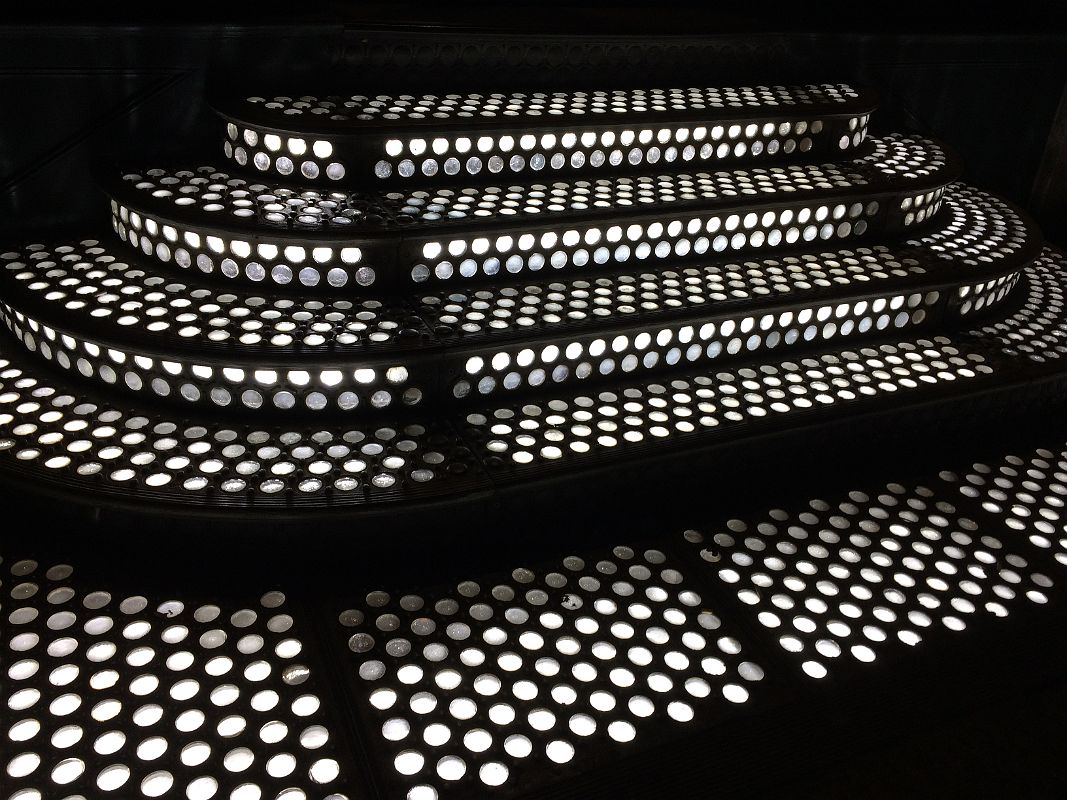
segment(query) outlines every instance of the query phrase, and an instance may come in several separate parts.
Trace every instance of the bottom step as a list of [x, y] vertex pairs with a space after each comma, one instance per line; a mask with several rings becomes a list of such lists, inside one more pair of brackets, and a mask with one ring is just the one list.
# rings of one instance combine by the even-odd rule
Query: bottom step
[[1063, 256], [1048, 249], [1026, 272], [1027, 299], [1021, 309], [971, 334], [867, 342], [844, 350], [824, 350], [793, 360], [756, 362], [723, 370], [689, 373], [668, 381], [623, 384], [594, 393], [562, 394], [545, 402], [490, 405], [466, 416], [406, 419], [396, 424], [261, 428], [205, 418], [201, 421], [106, 399], [87, 384], [65, 384], [72, 379], [23, 356], [15, 345], [5, 345], [0, 380], [0, 476], [90, 503], [170, 505], [204, 513], [239, 507], [251, 513], [409, 505], [470, 497], [516, 483], [528, 483], [663, 454], [688, 450], [877, 410], [897, 409], [902, 414], [915, 405], [1023, 383], [1061, 373], [1057, 359], [1066, 352], [1067, 316], [1062, 298], [1067, 264]]
[[[883, 470], [877, 479], [828, 480], [807, 500], [770, 487], [756, 507], [696, 496], [685, 510], [691, 528], [641, 527], [617, 513], [606, 530], [584, 530], [583, 544], [531, 559], [462, 553], [430, 580], [410, 577], [420, 554], [408, 551], [365, 570], [373, 579], [347, 577], [359, 557], [339, 548], [333, 567], [268, 583], [261, 571], [201, 554], [206, 568], [185, 572], [155, 551], [117, 553], [97, 546], [70, 560], [73, 540], [5, 537], [0, 556], [6, 599], [0, 630], [7, 678], [0, 686], [4, 800], [114, 796], [300, 800], [403, 800], [703, 796], [701, 787], [716, 786], [716, 796], [791, 795], [799, 774], [820, 775], [832, 789], [833, 761], [994, 702], [1016, 702], [1020, 691], [1062, 678], [1067, 560], [1062, 511], [1067, 493], [1067, 450], [1062, 423], [1037, 446], [1026, 442], [993, 459], [979, 429], [968, 452], [942, 456], [933, 470]], [[609, 536], [616, 546], [589, 544]]]

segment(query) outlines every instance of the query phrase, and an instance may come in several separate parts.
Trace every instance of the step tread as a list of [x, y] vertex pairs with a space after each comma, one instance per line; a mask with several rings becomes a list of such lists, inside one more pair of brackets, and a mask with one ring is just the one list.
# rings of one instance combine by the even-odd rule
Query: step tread
[[739, 91], [707, 89], [497, 95], [391, 96], [218, 97], [211, 102], [223, 121], [222, 148], [225, 158], [248, 172], [279, 175], [306, 185], [338, 185], [349, 179], [387, 187], [420, 182], [443, 183], [461, 177], [492, 180], [501, 175], [542, 177], [623, 172], [643, 163], [712, 166], [765, 163], [806, 153], [825, 158], [852, 153], [863, 145], [875, 100], [873, 93], [838, 84], [802, 87], [750, 87]]
[[118, 343], [136, 331], [140, 345], [152, 342], [190, 352], [223, 353], [235, 358], [278, 355], [403, 353], [480, 339], [491, 341], [525, 340], [543, 332], [552, 334], [740, 309], [809, 296], [843, 296], [862, 288], [871, 292], [883, 283], [892, 288], [957, 281], [961, 284], [1004, 275], [1037, 251], [1038, 233], [1023, 215], [1002, 199], [957, 183], [946, 192], [940, 225], [917, 239], [902, 244], [805, 251], [725, 262], [673, 266], [661, 270], [599, 274], [578, 277], [546, 275], [543, 280], [451, 290], [436, 290], [405, 297], [331, 299], [266, 293], [247, 295], [205, 282], [186, 281], [109, 244], [88, 238], [54, 247], [37, 244], [0, 254], [5, 303], [49, 323]]
[[[1027, 382], [1059, 368], [1013, 358], [981, 338], [945, 337], [890, 340], [802, 355], [790, 360], [766, 359], [748, 365], [677, 374], [658, 381], [626, 382], [594, 392], [565, 392], [536, 404], [490, 403], [467, 414], [403, 424], [302, 425], [264, 428], [205, 416], [200, 422], [87, 392], [81, 384], [69, 388], [50, 370], [11, 352], [0, 375], [0, 445], [4, 472], [71, 489], [103, 491], [130, 501], [177, 502], [208, 510], [220, 504], [256, 509], [336, 507], [469, 494], [569, 470], [576, 471], [638, 455], [669, 452], [815, 421], [832, 408], [849, 415], [889, 402], [904, 414], [910, 404], [1014, 382]], [[1060, 286], [1066, 280], [1067, 258], [1048, 250]], [[579, 447], [596, 435], [613, 440]], [[1067, 315], [1054, 322], [1057, 331], [1067, 330]]]
[[433, 127], [474, 122], [510, 125], [520, 120], [528, 125], [588, 124], [636, 115], [656, 119], [669, 115], [690, 115], [696, 118], [741, 115], [758, 111], [773, 114], [795, 110], [830, 111], [865, 107], [872, 95], [845, 84], [811, 84], [800, 86], [769, 86], [726, 88], [630, 89], [565, 92], [537, 92], [400, 95], [292, 95], [231, 97], [217, 99], [213, 103], [221, 113], [252, 121], [268, 122], [301, 130], [348, 131], [398, 127], [402, 124]]
[[815, 165], [798, 164], [714, 172], [679, 173], [558, 180], [552, 182], [414, 190], [409, 192], [369, 191], [323, 193], [294, 186], [259, 182], [204, 166], [171, 168], [155, 167], [105, 177], [105, 188], [115, 200], [143, 213], [170, 219], [236, 230], [285, 232], [307, 239], [379, 234], [389, 231], [477, 226], [528, 219], [546, 220], [594, 218], [628, 212], [697, 207], [726, 208], [793, 196], [826, 196], [872, 194], [896, 188], [928, 188], [950, 182], [958, 172], [958, 163], [941, 145], [925, 137], [892, 135], [872, 140], [872, 152], [852, 159]]

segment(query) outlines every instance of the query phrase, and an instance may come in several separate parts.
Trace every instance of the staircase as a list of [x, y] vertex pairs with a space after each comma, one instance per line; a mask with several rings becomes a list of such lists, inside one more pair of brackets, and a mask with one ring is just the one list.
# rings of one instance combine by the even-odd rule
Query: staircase
[[[947, 146], [919, 135], [867, 132], [877, 119], [875, 96], [846, 84], [414, 96], [218, 96], [218, 161], [108, 165], [99, 171], [113, 226], [4, 248], [0, 268], [0, 476], [8, 485], [78, 505], [196, 519], [224, 529], [230, 519], [311, 521], [330, 511], [356, 529], [385, 514], [444, 513], [464, 502], [521, 501], [619, 478], [619, 490], [765, 446], [773, 438], [843, 423], [876, 436], [874, 419], [932, 426], [988, 396], [1007, 407], [1067, 379], [1067, 262], [1018, 207], [961, 181], [962, 165]], [[30, 559], [4, 562], [6, 658], [4, 800], [85, 796], [252, 800], [592, 796], [611, 778], [637, 787], [658, 764], [692, 797], [708, 786], [695, 731], [747, 730], [750, 744], [774, 709], [820, 708], [830, 721], [857, 699], [826, 711], [826, 683], [954, 634], [1049, 605], [1064, 561], [1062, 442], [1049, 442], [998, 466], [953, 461], [904, 485], [890, 477], [810, 503], [667, 533], [451, 583], [341, 586], [294, 602], [270, 586], [246, 597], [212, 586], [144, 589], [115, 572], [100, 585]]]

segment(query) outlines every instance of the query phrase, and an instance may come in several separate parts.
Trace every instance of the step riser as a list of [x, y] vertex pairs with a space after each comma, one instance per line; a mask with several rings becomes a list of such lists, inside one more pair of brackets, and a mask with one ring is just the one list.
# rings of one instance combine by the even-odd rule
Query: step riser
[[194, 362], [173, 353], [132, 349], [127, 345], [93, 341], [36, 320], [0, 301], [0, 318], [27, 349], [64, 368], [123, 390], [151, 397], [213, 407], [269, 412], [371, 412], [430, 403], [437, 405], [496, 395], [537, 395], [549, 389], [600, 383], [625, 375], [661, 374], [701, 363], [759, 358], [772, 352], [815, 347], [831, 341], [850, 340], [939, 324], [945, 315], [944, 292], [931, 291], [906, 294], [871, 296], [808, 307], [768, 308], [755, 315], [700, 317], [671, 325], [626, 327], [625, 332], [547, 339], [532, 348], [528, 343], [498, 349], [473, 346], [433, 349], [400, 364], [380, 358], [289, 360], [204, 358]]
[[796, 157], [826, 160], [849, 156], [866, 142], [869, 115], [795, 115], [745, 117], [724, 123], [697, 119], [674, 125], [663, 121], [653, 129], [630, 123], [608, 125], [498, 129], [467, 128], [429, 136], [408, 130], [387, 134], [314, 137], [303, 131], [257, 126], [230, 119], [224, 126], [222, 153], [237, 169], [323, 188], [355, 182], [387, 188], [444, 185], [457, 180], [517, 180], [566, 178], [620, 174], [649, 167], [660, 169], [730, 169], [745, 165], [771, 164]]

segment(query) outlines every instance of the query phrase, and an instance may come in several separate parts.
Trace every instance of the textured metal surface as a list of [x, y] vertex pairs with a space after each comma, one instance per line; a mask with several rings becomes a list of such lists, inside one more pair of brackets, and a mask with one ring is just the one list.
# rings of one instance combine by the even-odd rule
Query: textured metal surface
[[[779, 348], [812, 346], [823, 340], [819, 324], [833, 317], [837, 340], [919, 325], [935, 329], [970, 311], [1005, 299], [1021, 268], [1038, 252], [1039, 235], [1020, 213], [994, 197], [955, 183], [945, 196], [946, 210], [920, 240], [905, 244], [824, 251], [806, 250], [736, 264], [719, 261], [657, 272], [623, 273], [596, 278], [494, 286], [479, 290], [349, 300], [269, 294], [241, 296], [210, 284], [179, 281], [162, 268], [92, 239], [50, 247], [38, 243], [0, 255], [2, 295], [0, 315], [25, 346], [66, 369], [123, 390], [179, 403], [238, 408], [257, 414], [344, 411], [352, 415], [433, 403], [438, 406], [490, 395], [535, 393], [542, 387], [610, 380], [616, 372], [655, 374], [685, 362], [726, 361]], [[751, 325], [760, 338], [734, 348], [731, 332]], [[923, 310], [904, 321], [895, 317], [902, 304]]]
[[730, 89], [691, 89], [492, 94], [397, 96], [377, 95], [221, 98], [213, 103], [225, 121], [223, 154], [239, 166], [282, 175], [311, 185], [336, 184], [346, 179], [398, 186], [415, 181], [445, 182], [458, 176], [534, 175], [549, 177], [618, 172], [643, 163], [718, 165], [771, 162], [796, 153], [840, 156], [862, 145], [874, 99], [870, 95], [841, 84], [799, 87], [765, 86]]
[[[74, 578], [24, 561], [4, 563], [1, 797], [204, 796], [241, 799], [693, 796], [758, 792], [775, 771], [811, 775], [819, 761], [900, 730], [909, 705], [945, 706], [942, 694], [962, 696], [961, 709], [1051, 675], [1062, 611], [1063, 436], [1002, 456], [981, 450], [989, 436], [1022, 426], [1063, 351], [1062, 258], [1050, 253], [1018, 275], [1037, 240], [1018, 236], [1013, 211], [989, 206], [968, 217], [934, 187], [895, 196], [886, 230], [925, 241], [907, 246], [884, 240], [837, 241], [836, 253], [767, 248], [835, 241], [841, 234], [773, 212], [772, 226], [670, 233], [670, 220], [625, 221], [610, 248], [564, 229], [529, 232], [532, 258], [506, 228], [529, 222], [530, 193], [480, 192], [474, 204], [436, 190], [399, 197], [437, 236], [404, 253], [403, 285], [430, 285], [403, 302], [348, 299], [364, 284], [390, 291], [374, 252], [284, 252], [260, 272], [207, 246], [171, 282], [164, 264], [94, 290], [74, 272], [7, 307], [7, 321], [22, 341], [3, 344], [0, 434], [5, 479], [104, 506], [196, 509], [261, 521], [342, 506], [399, 507], [437, 499], [497, 498], [522, 485], [550, 485], [537, 502], [502, 507], [483, 540], [514, 541], [507, 557], [454, 545], [446, 566], [423, 564], [450, 547], [444, 514], [428, 528], [442, 541], [435, 552], [413, 546], [394, 526], [339, 526], [338, 538], [392, 539], [387, 559], [336, 544], [318, 570], [276, 569], [283, 581], [259, 581], [275, 543], [263, 536], [249, 550], [211, 538], [153, 537], [166, 554], [98, 548], [99, 529], [74, 529], [83, 557]], [[996, 153], [996, 170], [1024, 184], [1042, 69], [943, 54], [953, 81], [931, 79], [928, 40], [890, 51], [868, 38], [837, 48], [833, 37], [699, 41], [353, 30], [332, 38], [318, 59], [395, 95], [398, 81], [448, 80], [464, 88], [543, 76], [595, 85], [621, 65], [639, 65], [650, 82], [743, 63], [787, 75], [780, 62], [803, 53], [808, 68], [851, 58], [895, 88], [929, 82], [926, 105], [951, 106], [972, 152]], [[395, 186], [528, 174], [539, 153], [565, 180], [617, 166], [686, 163], [678, 127], [623, 148], [559, 138], [523, 148], [522, 133], [459, 158], [459, 135], [443, 145], [431, 137], [399, 136], [367, 163]], [[974, 428], [954, 470], [828, 485], [809, 503], [782, 489], [822, 456], [816, 423], [856, 416], [853, 433], [868, 462], [895, 431], [930, 424], [920, 405], [938, 399], [965, 418], [977, 398], [1010, 387], [1016, 402], [989, 428]], [[736, 498], [709, 480], [687, 507], [705, 538], [640, 528], [625, 518], [670, 480], [655, 467], [733, 438], [745, 446], [721, 461], [760, 461], [776, 436], [807, 426], [809, 451], [795, 465], [764, 461], [785, 480], [761, 486], [760, 508], [732, 508]], [[580, 543], [528, 568], [519, 552], [558, 532], [537, 529], [550, 516], [553, 488], [601, 468], [607, 485], [623, 473], [646, 471], [635, 495], [619, 492], [616, 515], [584, 508]], [[867, 112], [800, 129], [768, 131], [745, 118], [705, 155], [708, 162], [863, 148]], [[320, 180], [329, 188], [355, 176], [333, 141], [256, 153], [244, 130], [227, 131], [229, 151], [249, 181], [291, 165], [290, 181]], [[411, 410], [396, 355], [429, 345], [452, 354], [435, 388], [472, 407]], [[48, 540], [5, 534], [0, 555], [57, 564], [62, 534], [48, 513], [25, 530]], [[167, 687], [195, 674], [205, 720], [193, 733], [150, 706]], [[148, 392], [178, 362], [183, 378], [166, 391], [175, 398], [190, 384], [207, 408], [168, 409]], [[945, 103], [963, 75], [996, 75], [1020, 100], [996, 102], [995, 80], [981, 80], [980, 103]], [[274, 46], [229, 61], [254, 70], [265, 59], [300, 73], [308, 61]], [[97, 719], [67, 695], [121, 697], [123, 717]], [[274, 224], [324, 238], [278, 191]], [[273, 709], [243, 708], [253, 682], [275, 687], [280, 701]], [[313, 725], [301, 728], [291, 703], [294, 689], [319, 699]], [[574, 181], [549, 198], [567, 214], [589, 203]], [[294, 631], [281, 633], [269, 590], [282, 583]], [[283, 361], [289, 385], [254, 373], [260, 354]], [[138, 102], [173, 84], [124, 74]], [[98, 65], [145, 35], [125, 29], [121, 48], [100, 45], [87, 60]], [[327, 409], [377, 409], [380, 418], [340, 423]], [[642, 191], [602, 191], [617, 215]], [[697, 248], [759, 260], [700, 264]], [[196, 116], [187, 103], [169, 103], [176, 132]], [[880, 409], [900, 424], [864, 429], [865, 410]], [[166, 639], [163, 617], [193, 629], [182, 643]], [[89, 640], [117, 644], [110, 661], [89, 658]], [[38, 37], [4, 48], [12, 64], [36, 48]], [[19, 687], [42, 691], [31, 709], [9, 702]], [[373, 375], [356, 375], [348, 359], [373, 353]], [[101, 589], [116, 611], [75, 605]], [[810, 301], [811, 319], [785, 317], [786, 304]], [[69, 171], [42, 172], [50, 199]], [[630, 240], [662, 225], [670, 242]], [[903, 252], [939, 253], [946, 258], [910, 264]], [[436, 226], [440, 211], [481, 218]], [[192, 287], [184, 278], [210, 264], [214, 274]], [[195, 312], [171, 303], [202, 289]], [[228, 298], [227, 285], [248, 282], [248, 298]], [[729, 534], [720, 551], [701, 558], [707, 542]], [[199, 564], [183, 572], [169, 560], [180, 553]], [[563, 281], [538, 280], [549, 268], [570, 270]], [[595, 549], [585, 539], [642, 544]], [[709, 612], [722, 621], [722, 635], [709, 635]], [[266, 410], [289, 413], [292, 424], [266, 418]], [[845, 342], [866, 324], [873, 339]]]
[[[400, 563], [384, 584], [370, 577], [263, 585], [254, 574], [214, 587], [163, 567], [127, 572], [100, 553], [57, 562], [63, 541], [3, 544], [0, 638], [6, 676], [0, 690], [0, 728], [6, 744], [0, 766], [0, 794], [7, 800], [100, 796], [338, 800], [345, 798], [575, 797], [635, 791], [620, 784], [621, 763], [654, 773], [668, 763], [684, 768], [663, 778], [667, 785], [696, 787], [714, 779], [730, 797], [789, 777], [792, 769], [826, 762], [817, 752], [827, 737], [807, 724], [812, 715], [859, 736], [838, 741], [838, 758], [884, 736], [900, 701], [916, 695], [937, 707], [955, 683], [964, 708], [979, 690], [1004, 693], [1003, 668], [1013, 665], [1021, 682], [1035, 664], [1019, 664], [1027, 631], [1062, 620], [1066, 549], [1062, 527], [1067, 451], [1059, 438], [1008, 446], [973, 443], [957, 456], [940, 456], [933, 471], [875, 467], [876, 479], [835, 478], [806, 500], [779, 483], [753, 507], [722, 498], [702, 498], [684, 510], [693, 528], [646, 531], [645, 540], [616, 538], [616, 546], [550, 547], [557, 555], [526, 564], [510, 553], [477, 558], [478, 566], [411, 581]], [[695, 758], [712, 741], [723, 754], [775, 753], [781, 767], [736, 780], [724, 776], [717, 760]]]
[[305, 800], [310, 797], [343, 800], [354, 771], [347, 748], [339, 744], [337, 709], [324, 704], [319, 690], [325, 677], [309, 667], [304, 643], [309, 630], [292, 616], [283, 593], [272, 589], [257, 597], [196, 596], [185, 589], [167, 595], [153, 579], [132, 587], [99, 580], [67, 564], [43, 565], [31, 559], [11, 560], [14, 547], [6, 546], [2, 557], [4, 681], [0, 711], [5, 740], [1, 784], [4, 800], [88, 797], [154, 798], [159, 797]]
[[713, 601], [685, 576], [691, 566], [654, 547], [618, 546], [609, 550], [572, 555], [542, 567], [524, 567], [398, 596], [373, 590], [339, 614], [339, 628], [347, 640], [346, 674], [367, 745], [387, 796], [421, 798], [524, 795], [566, 780], [569, 773], [609, 764], [656, 737], [698, 733], [712, 719], [724, 725], [760, 686], [766, 674]]
[[[73, 489], [123, 493], [130, 499], [170, 500], [210, 509], [216, 503], [255, 510], [304, 503], [310, 508], [456, 496], [518, 480], [538, 480], [552, 474], [772, 431], [786, 425], [937, 398], [966, 397], [971, 392], [1058, 372], [1055, 362], [1046, 368], [1004, 353], [998, 344], [964, 337], [938, 337], [912, 340], [881, 339], [856, 349], [829, 347], [793, 361], [767, 359], [732, 368], [679, 372], [662, 381], [621, 381], [599, 392], [555, 393], [539, 402], [490, 404], [456, 417], [432, 415], [392, 424], [262, 427], [204, 419], [201, 423], [66, 388], [48, 366], [35, 367], [12, 353], [1, 374], [0, 452], [6, 470]], [[1035, 279], [1063, 282], [1063, 257], [1049, 250], [1043, 263], [1028, 269]], [[884, 311], [887, 326], [922, 309], [902, 307]], [[827, 338], [829, 320], [818, 329]], [[738, 333], [738, 349], [746, 346]]]

